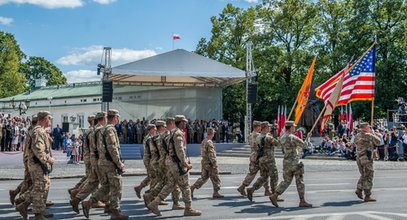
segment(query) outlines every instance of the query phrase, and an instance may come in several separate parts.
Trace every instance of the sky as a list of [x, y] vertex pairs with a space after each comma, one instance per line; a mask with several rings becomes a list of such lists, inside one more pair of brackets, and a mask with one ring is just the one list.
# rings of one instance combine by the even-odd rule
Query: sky
[[198, 42], [202, 37], [211, 38], [211, 27], [210, 17], [218, 15], [227, 4], [231, 3], [235, 6], [243, 8], [254, 6], [261, 0], [0, 0], [0, 31], [12, 33], [23, 51], [28, 56], [36, 56], [43, 57], [57, 66], [68, 79], [68, 83], [88, 81], [94, 81], [99, 79], [96, 73], [96, 65], [101, 62], [104, 46], [112, 47], [112, 67], [173, 50], [172, 36], [177, 33], [181, 39], [174, 41], [174, 47], [190, 51], [194, 51]]

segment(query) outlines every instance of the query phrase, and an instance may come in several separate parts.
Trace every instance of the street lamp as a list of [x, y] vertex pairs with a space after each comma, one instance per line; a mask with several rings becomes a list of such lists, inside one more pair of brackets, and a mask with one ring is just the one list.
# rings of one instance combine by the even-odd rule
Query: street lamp
[[26, 113], [26, 112], [30, 106], [30, 100], [25, 100], [24, 102], [20, 101], [18, 105], [18, 107], [17, 107], [15, 99], [14, 98], [10, 100], [10, 104], [14, 110], [19, 110], [19, 115], [27, 114]]

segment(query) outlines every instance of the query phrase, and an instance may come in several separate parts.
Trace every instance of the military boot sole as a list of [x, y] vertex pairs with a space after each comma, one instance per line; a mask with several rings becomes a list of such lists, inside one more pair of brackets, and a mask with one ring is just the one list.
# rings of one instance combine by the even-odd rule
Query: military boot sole
[[276, 198], [272, 196], [269, 197], [269, 198], [271, 202], [275, 207], [279, 207], [278, 203], [277, 202], [277, 198]]
[[364, 200], [363, 195], [361, 191], [359, 192], [360, 191], [355, 191], [355, 195], [356, 194], [358, 198], [363, 200], [363, 198]]
[[241, 195], [246, 197], [247, 195], [244, 189], [245, 188], [240, 188], [240, 186], [237, 190]]
[[184, 212], [184, 216], [201, 216], [202, 213], [199, 211], [194, 211], [196, 210], [192, 211]]
[[27, 210], [25, 206], [24, 208], [24, 204], [21, 204], [17, 206], [16, 209], [20, 214], [23, 218], [24, 219], [28, 219], [28, 210]]
[[162, 215], [159, 209], [158, 210], [158, 206], [156, 206], [148, 204], [147, 207], [148, 209], [156, 215], [158, 216], [162, 216]]

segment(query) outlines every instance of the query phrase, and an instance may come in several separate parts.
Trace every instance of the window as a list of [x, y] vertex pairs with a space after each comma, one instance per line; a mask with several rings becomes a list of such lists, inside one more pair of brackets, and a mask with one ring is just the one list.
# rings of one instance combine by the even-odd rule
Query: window
[[77, 116], [78, 118], [79, 128], [84, 128], [84, 115], [79, 115]]
[[64, 122], [68, 122], [68, 116], [66, 115], [62, 115], [62, 120], [60, 121]]

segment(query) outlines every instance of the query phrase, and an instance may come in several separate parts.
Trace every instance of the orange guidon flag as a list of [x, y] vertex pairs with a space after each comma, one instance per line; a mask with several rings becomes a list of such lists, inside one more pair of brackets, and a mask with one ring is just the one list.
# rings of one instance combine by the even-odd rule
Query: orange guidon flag
[[305, 80], [304, 81], [300, 90], [297, 97], [297, 105], [295, 111], [295, 124], [299, 124], [298, 123], [305, 108], [309, 97], [312, 80], [313, 73], [316, 60], [316, 57], [314, 57], [314, 59], [309, 70]]

